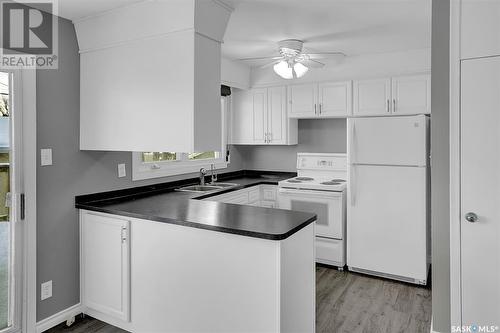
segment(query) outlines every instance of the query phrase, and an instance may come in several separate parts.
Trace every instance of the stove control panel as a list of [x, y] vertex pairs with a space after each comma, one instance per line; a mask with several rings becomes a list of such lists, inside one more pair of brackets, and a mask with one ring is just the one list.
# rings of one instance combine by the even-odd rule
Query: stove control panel
[[346, 154], [313, 154], [299, 153], [297, 160], [297, 169], [300, 170], [347, 170], [347, 158]]

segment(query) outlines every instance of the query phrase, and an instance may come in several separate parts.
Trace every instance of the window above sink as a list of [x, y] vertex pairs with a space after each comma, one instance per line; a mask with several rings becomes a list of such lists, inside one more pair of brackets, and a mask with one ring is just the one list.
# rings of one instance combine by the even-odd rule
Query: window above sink
[[226, 168], [229, 163], [226, 157], [227, 147], [227, 133], [227, 97], [221, 97], [221, 104], [222, 138], [220, 151], [192, 152], [188, 153], [178, 152], [136, 152], [132, 153], [132, 181], [177, 175], [197, 172], [202, 168], [209, 170], [213, 164], [216, 170]]

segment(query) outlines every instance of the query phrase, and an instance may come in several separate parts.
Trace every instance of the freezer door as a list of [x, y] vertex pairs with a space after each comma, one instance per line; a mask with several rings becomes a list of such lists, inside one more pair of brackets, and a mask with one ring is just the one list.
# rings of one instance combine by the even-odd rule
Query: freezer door
[[361, 164], [395, 165], [410, 166], [427, 166], [428, 154], [427, 144], [428, 138], [428, 121], [425, 115], [417, 116], [387, 117], [353, 118], [349, 119], [349, 157], [350, 163]]
[[418, 280], [426, 280], [427, 274], [427, 237], [426, 196], [427, 176], [425, 167], [399, 167], [352, 165], [350, 173], [350, 189], [348, 197], [347, 232], [347, 263], [349, 267]]

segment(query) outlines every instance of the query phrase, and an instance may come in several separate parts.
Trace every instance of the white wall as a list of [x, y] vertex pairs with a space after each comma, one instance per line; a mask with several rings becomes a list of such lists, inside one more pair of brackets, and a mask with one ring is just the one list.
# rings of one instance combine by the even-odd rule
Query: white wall
[[274, 73], [272, 67], [263, 69], [253, 68], [251, 72], [251, 82], [252, 86], [264, 86], [306, 82], [327, 81], [331, 80], [336, 81], [365, 78], [390, 76], [394, 75], [418, 73], [419, 72], [429, 72], [431, 68], [431, 49], [419, 49], [404, 52], [386, 53], [347, 56], [341, 63], [328, 65], [320, 69], [310, 69], [308, 73], [302, 78], [293, 80], [286, 80], [282, 79]]

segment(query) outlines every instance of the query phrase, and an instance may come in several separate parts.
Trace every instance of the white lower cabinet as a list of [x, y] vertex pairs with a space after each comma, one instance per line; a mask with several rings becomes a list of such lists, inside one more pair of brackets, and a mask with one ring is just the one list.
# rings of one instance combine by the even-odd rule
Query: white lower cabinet
[[82, 303], [88, 309], [94, 310], [114, 318], [130, 322], [130, 247], [129, 239], [130, 221], [126, 219], [104, 214], [85, 211], [81, 211], [80, 219], [81, 237], [81, 267], [82, 289]]
[[277, 185], [258, 185], [247, 188], [219, 195], [209, 197], [203, 200], [210, 201], [216, 201], [226, 203], [248, 205], [264, 207], [271, 208], [277, 208], [277, 199], [276, 195], [277, 191]]

